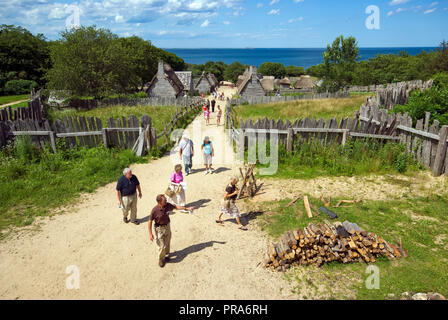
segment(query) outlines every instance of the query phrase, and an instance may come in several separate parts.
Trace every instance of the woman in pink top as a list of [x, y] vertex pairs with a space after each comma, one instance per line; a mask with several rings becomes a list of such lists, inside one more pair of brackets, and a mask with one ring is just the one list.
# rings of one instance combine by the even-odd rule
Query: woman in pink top
[[176, 194], [172, 197], [167, 197], [167, 201], [171, 203], [172, 204], [180, 206], [185, 206], [186, 199], [185, 198], [185, 191], [182, 185], [181, 186], [181, 182], [183, 182], [182, 166], [183, 165], [177, 164], [174, 169], [174, 172], [171, 174], [170, 179], [170, 183], [169, 188]]

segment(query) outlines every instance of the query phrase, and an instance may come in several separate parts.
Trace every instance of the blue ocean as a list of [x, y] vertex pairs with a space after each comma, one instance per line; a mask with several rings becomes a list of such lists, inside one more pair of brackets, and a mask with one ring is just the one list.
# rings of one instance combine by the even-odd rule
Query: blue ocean
[[[290, 65], [301, 66], [305, 68], [322, 63], [323, 59], [321, 54], [327, 49], [323, 48], [279, 48], [229, 49], [164, 49], [170, 52], [174, 53], [183, 59], [186, 63], [199, 64], [203, 64], [209, 61], [221, 61], [227, 64], [237, 61], [243, 64], [258, 66], [264, 62], [280, 62], [286, 66]], [[399, 48], [359, 48], [359, 56], [361, 60], [366, 60], [380, 54], [396, 54], [404, 50], [411, 55], [419, 54], [422, 51], [429, 51], [437, 49], [433, 47], [401, 47]]]

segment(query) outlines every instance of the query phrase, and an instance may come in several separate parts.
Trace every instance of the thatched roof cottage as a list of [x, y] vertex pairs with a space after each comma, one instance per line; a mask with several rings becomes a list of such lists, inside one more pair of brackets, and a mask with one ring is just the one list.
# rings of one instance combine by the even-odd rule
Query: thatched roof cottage
[[200, 93], [208, 94], [209, 93], [213, 90], [215, 86], [214, 83], [209, 76], [207, 76], [205, 72], [203, 72], [197, 83], [195, 87], [195, 90]]
[[157, 73], [153, 78], [149, 84], [146, 92], [148, 97], [170, 97], [177, 98], [183, 96], [184, 87], [182, 83], [179, 79], [174, 71], [171, 66], [167, 64], [162, 61], [158, 61], [158, 69]]
[[265, 92], [267, 93], [269, 92], [273, 92], [274, 90], [274, 83], [275, 77], [273, 76], [265, 76], [261, 79], [261, 83]]
[[255, 66], [251, 66], [248, 73], [244, 72], [246, 73], [245, 79], [243, 80], [238, 88], [238, 94], [243, 97], [246, 96], [263, 96], [267, 95], [262, 85], [260, 78], [257, 73], [257, 67]]
[[290, 80], [286, 77], [278, 81], [278, 85], [280, 88], [284, 88], [289, 89], [291, 84]]
[[309, 92], [314, 90], [315, 86], [314, 82], [313, 81], [309, 75], [302, 75], [294, 84], [294, 88], [300, 90], [304, 92]]

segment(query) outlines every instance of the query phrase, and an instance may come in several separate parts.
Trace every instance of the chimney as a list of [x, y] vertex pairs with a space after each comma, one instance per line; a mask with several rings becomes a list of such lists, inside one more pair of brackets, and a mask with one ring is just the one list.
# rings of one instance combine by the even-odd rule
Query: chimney
[[158, 77], [163, 77], [164, 71], [164, 64], [163, 60], [159, 60], [158, 63], [158, 71], [157, 73]]

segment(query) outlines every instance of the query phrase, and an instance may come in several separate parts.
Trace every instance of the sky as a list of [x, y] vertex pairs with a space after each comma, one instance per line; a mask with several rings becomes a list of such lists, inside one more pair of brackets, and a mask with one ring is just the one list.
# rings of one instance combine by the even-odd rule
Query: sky
[[[436, 47], [444, 39], [448, 40], [448, 0], [352, 0], [348, 1], [334, 0], [127, 0], [34, 0], [0, 0], [0, 24], [10, 24], [25, 27], [34, 34], [43, 33], [47, 39], [56, 40], [65, 28], [80, 25], [86, 26], [93, 25], [109, 29], [120, 36], [128, 36], [137, 35], [159, 47], [170, 48], [323, 48], [341, 34], [356, 37], [359, 47]], [[374, 6], [374, 10], [367, 10], [369, 6]]]

